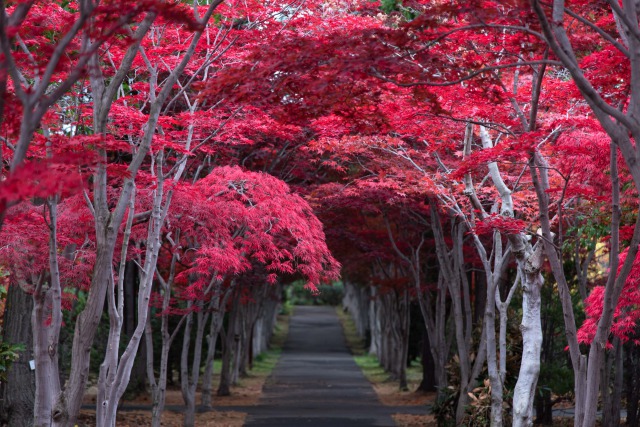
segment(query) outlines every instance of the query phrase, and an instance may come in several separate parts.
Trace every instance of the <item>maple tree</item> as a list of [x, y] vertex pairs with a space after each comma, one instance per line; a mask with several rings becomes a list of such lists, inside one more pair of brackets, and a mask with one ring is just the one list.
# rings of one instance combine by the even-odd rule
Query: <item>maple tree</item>
[[[430, 343], [440, 400], [450, 384], [459, 388], [454, 418], [463, 424], [478, 377], [486, 374], [491, 387], [491, 426], [505, 425], [504, 401], [511, 405], [512, 425], [531, 425], [544, 333], [540, 320], [541, 288], [555, 278], [575, 384], [576, 426], [593, 426], [599, 393], [609, 385], [614, 358], [622, 367], [620, 348], [636, 331], [638, 219], [637, 98], [636, 47], [639, 32], [633, 2], [521, 2], [343, 1], [282, 5], [215, 2], [85, 1], [46, 4], [35, 1], [2, 4], [0, 76], [4, 180], [0, 183], [1, 259], [10, 272], [11, 294], [27, 291], [33, 304], [33, 341], [36, 364], [36, 425], [72, 425], [76, 420], [89, 368], [89, 353], [106, 304], [109, 321], [107, 348], [99, 373], [96, 414], [99, 425], [112, 425], [141, 343], [146, 343], [147, 373], [153, 394], [153, 425], [161, 424], [170, 345], [181, 334], [181, 376], [186, 425], [194, 424], [195, 392], [204, 365], [202, 404], [211, 405], [213, 358], [225, 315], [222, 380], [217, 393], [225, 394], [249, 362], [262, 308], [284, 282], [303, 276], [311, 288], [337, 277], [340, 259], [354, 309], [371, 311], [371, 350], [405, 388], [410, 304], [418, 304]], [[68, 385], [59, 384], [58, 349], [63, 310], [75, 305], [76, 289], [88, 294], [76, 322]], [[508, 382], [507, 350], [509, 306], [521, 297], [522, 352], [517, 383]], [[137, 278], [137, 322], [124, 332], [130, 271]], [[586, 323], [577, 329], [573, 285], [585, 304]], [[153, 315], [160, 316], [160, 362], [153, 353]], [[601, 248], [606, 247], [609, 271], [597, 273]], [[615, 404], [607, 396], [605, 413], [615, 414]], [[455, 359], [455, 384], [446, 366]], [[327, 227], [327, 243], [315, 209]], [[180, 318], [173, 331], [168, 326], [171, 318]]]
[[[464, 178], [466, 172], [488, 164], [492, 179], [504, 203], [500, 217], [494, 214], [471, 228], [478, 231], [495, 230], [518, 239], [510, 241], [517, 247], [528, 244], [524, 234], [526, 222], [508, 219], [514, 215], [510, 192], [497, 172], [495, 160], [515, 160], [529, 162], [531, 182], [538, 192], [525, 197], [526, 205], [535, 212], [533, 201], [537, 198], [542, 216], [556, 215], [554, 227], [560, 227], [558, 237], [562, 239], [563, 209], [574, 208], [576, 197], [594, 199], [594, 191], [561, 174], [549, 178], [548, 168], [554, 159], [554, 154], [539, 147], [562, 151], [564, 140], [557, 137], [568, 128], [593, 126], [594, 120], [579, 118], [570, 121], [563, 117], [563, 111], [574, 110], [575, 89], [558, 74], [552, 79], [555, 89], [563, 88], [569, 96], [558, 100], [556, 94], [542, 92], [548, 67], [555, 71], [567, 61], [552, 56], [547, 47], [548, 37], [529, 24], [537, 19], [534, 11], [521, 4], [445, 4], [412, 2], [399, 7], [414, 19], [400, 25], [400, 31], [372, 17], [342, 21], [342, 26], [325, 27], [316, 23], [316, 27], [301, 37], [293, 30], [282, 38], [282, 43], [263, 47], [276, 50], [285, 45], [287, 53], [303, 45], [308, 52], [320, 51], [333, 59], [327, 61], [313, 55], [295, 56], [299, 61], [277, 61], [264, 68], [260, 81], [278, 83], [260, 92], [260, 99], [267, 102], [288, 97], [296, 119], [309, 108], [325, 116], [315, 121], [329, 137], [321, 142], [323, 150], [344, 153], [327, 161], [327, 165], [345, 171], [350, 159], [358, 158], [373, 144], [380, 154], [395, 154], [422, 172], [443, 173], [434, 164], [444, 160], [425, 156], [410, 145], [424, 137], [419, 133], [408, 146], [388, 136], [392, 129], [378, 102], [385, 91], [377, 78], [411, 90], [415, 99], [427, 102], [435, 116], [451, 116], [455, 120], [476, 122], [507, 138], [506, 142], [495, 146], [487, 129], [480, 131], [484, 149], [464, 162], [459, 178]], [[572, 310], [567, 287], [561, 286], [561, 299], [568, 319], [567, 328], [576, 376], [576, 390], [580, 411], [575, 424], [582, 425], [582, 398], [592, 399], [593, 393], [583, 394], [578, 366], [579, 360]], [[544, 219], [533, 227], [543, 231], [535, 250], [525, 248], [525, 253], [537, 259], [535, 271], [540, 271], [542, 245], [555, 254], [549, 220]], [[567, 15], [619, 49], [621, 45], [597, 25], [609, 29], [613, 21], [612, 16], [595, 24], [571, 10]], [[406, 170], [390, 169], [388, 163], [383, 166], [366, 165], [375, 185], [389, 186], [389, 175], [399, 175], [406, 185]], [[537, 376], [534, 370], [528, 379], [521, 375], [526, 396], [520, 423], [530, 423], [533, 394], [526, 392]], [[500, 412], [502, 404], [501, 387], [493, 386], [494, 413]], [[492, 109], [490, 118], [478, 105], [478, 100], [489, 100], [494, 106], [503, 105], [507, 108]], [[524, 257], [520, 267], [538, 283], [533, 288], [525, 283], [525, 289], [540, 288], [540, 276], [531, 273]], [[468, 185], [465, 191], [477, 210], [484, 210], [482, 197], [476, 199]], [[445, 195], [446, 204], [459, 203], [459, 188]], [[541, 102], [548, 111], [552, 99], [556, 104], [553, 110], [538, 120]], [[248, 85], [245, 74], [237, 73], [232, 77], [237, 85]], [[435, 181], [425, 185], [441, 198], [444, 194]], [[592, 346], [593, 362], [590, 369], [598, 369], [598, 350]], [[347, 93], [352, 103], [336, 102], [335, 97]], [[401, 195], [406, 194], [406, 189], [395, 183], [391, 188]], [[549, 202], [551, 195], [559, 198], [557, 211]], [[592, 175], [585, 175], [592, 184], [605, 181]], [[329, 96], [318, 96], [319, 90], [331, 88]], [[602, 55], [595, 53], [584, 62], [589, 64]], [[592, 414], [587, 414], [583, 425], [593, 424]], [[359, 39], [345, 43], [344, 39], [358, 33]], [[589, 138], [598, 141], [603, 133], [596, 131]], [[456, 92], [444, 88], [455, 85], [465, 88]], [[458, 112], [469, 112], [466, 117], [452, 113], [452, 104]], [[597, 391], [597, 375], [588, 380]], [[409, 116], [406, 103], [402, 109], [404, 120]], [[492, 373], [492, 383], [499, 383], [497, 373]], [[416, 161], [419, 155], [420, 162], [428, 161], [429, 169]], [[585, 37], [584, 27], [575, 36]], [[537, 315], [523, 324], [532, 325]], [[310, 20], [295, 23], [304, 27]], [[373, 117], [365, 115], [367, 111], [374, 111]]]
[[[262, 272], [258, 276], [263, 284], [254, 283], [248, 288], [267, 289], [275, 286], [279, 277], [299, 274], [307, 280], [311, 290], [320, 282], [335, 279], [338, 273], [338, 265], [326, 248], [322, 227], [302, 198], [290, 192], [286, 184], [266, 174], [244, 171], [239, 168], [219, 167], [193, 185], [183, 185], [175, 192], [173, 208], [166, 220], [166, 258], [169, 277], [161, 280], [161, 309], [163, 337], [161, 376], [157, 383], [151, 374], [153, 387], [161, 394], [154, 396], [158, 409], [154, 411], [154, 422], [159, 426], [166, 385], [166, 368], [168, 353], [172, 339], [168, 332], [168, 318], [172, 313], [183, 316], [185, 326], [182, 353], [182, 389], [186, 404], [185, 425], [192, 425], [195, 408], [195, 389], [198, 383], [199, 369], [205, 328], [211, 316], [207, 357], [213, 358], [216, 338], [220, 331], [227, 302], [238, 294], [243, 275], [254, 270]], [[187, 362], [189, 352], [193, 345], [196, 357], [192, 362], [195, 368], [189, 368]], [[197, 334], [193, 344], [189, 339], [194, 317]], [[177, 271], [175, 262], [179, 260], [182, 267]], [[180, 301], [186, 302], [186, 307], [180, 308]], [[174, 338], [180, 326], [171, 332]], [[153, 357], [150, 352], [150, 363], [153, 367]], [[234, 334], [227, 330], [226, 336]]]
[[[100, 425], [113, 425], [118, 402], [126, 387], [138, 345], [142, 340], [163, 228], [175, 189], [185, 172], [191, 154], [211, 156], [211, 144], [221, 141], [213, 138], [233, 116], [216, 115], [207, 110], [200, 114], [200, 102], [192, 97], [191, 85], [204, 78], [220, 55], [234, 43], [227, 37], [232, 28], [221, 26], [212, 30], [206, 25], [220, 1], [199, 8], [194, 1], [195, 20], [187, 17], [184, 8], [165, 10], [169, 20], [152, 7], [135, 31], [133, 44], [112, 44], [103, 53], [109, 62], [98, 61], [97, 52], [89, 55], [88, 85], [80, 87], [81, 92], [90, 93], [93, 103], [81, 102], [74, 106], [75, 118], [61, 124], [53, 114], [47, 125], [43, 146], [64, 142], [57, 135], [64, 135], [78, 146], [90, 146], [92, 174], [77, 175], [53, 164], [41, 173], [56, 186], [36, 187], [38, 192], [18, 192], [11, 186], [6, 187], [13, 197], [55, 196], [47, 200], [46, 220], [50, 225], [50, 231], [40, 235], [49, 243], [35, 249], [49, 260], [49, 268], [42, 267], [25, 255], [24, 262], [30, 261], [29, 278], [39, 277], [33, 297], [36, 302], [34, 328], [46, 335], [36, 335], [37, 399], [35, 406], [36, 425], [74, 423], [84, 389], [90, 348], [106, 298], [110, 320], [108, 349], [100, 369], [98, 401], [97, 418]], [[303, 215], [293, 224], [280, 217], [271, 226], [273, 233], [280, 232], [282, 223], [289, 234], [279, 236], [281, 246], [293, 238], [301, 241], [280, 253], [264, 240], [248, 239], [251, 245], [240, 249], [256, 255], [262, 263], [268, 260], [269, 282], [275, 281], [276, 274], [299, 271], [314, 284], [322, 278], [321, 271], [330, 271], [326, 278], [334, 277], [336, 268], [327, 252], [322, 252], [320, 223], [309, 226], [312, 214], [294, 206], [303, 202], [290, 197], [291, 210]], [[60, 270], [58, 245], [68, 248], [75, 262], [87, 268], [75, 271], [83, 280], [89, 296], [77, 321], [74, 337], [71, 379], [64, 389], [52, 379], [58, 378], [56, 355], [51, 355], [61, 327], [61, 285], [57, 278]], [[118, 351], [123, 321], [125, 265], [131, 258], [129, 247], [132, 243], [136, 249], [132, 252], [139, 265], [138, 323], [123, 354]], [[59, 236], [57, 210], [60, 203], [71, 206], [96, 226], [84, 231], [84, 241], [67, 241]], [[228, 133], [230, 139], [245, 139], [251, 134], [236, 121]], [[81, 245], [90, 253], [89, 260], [83, 261], [73, 254]], [[61, 189], [68, 192], [78, 188], [82, 194], [68, 200]], [[199, 258], [195, 263], [202, 270], [211, 259]], [[174, 58], [158, 56], [167, 45]], [[73, 171], [78, 168], [77, 163], [62, 162], [63, 166]], [[47, 321], [50, 314], [53, 320], [44, 330], [36, 326]], [[54, 182], [56, 166], [65, 179]], [[274, 190], [285, 190], [275, 181], [269, 181]], [[12, 220], [25, 221], [25, 216], [12, 214]], [[158, 37], [162, 29], [174, 39]], [[234, 271], [219, 265], [219, 269], [227, 275]], [[202, 199], [198, 209], [205, 209], [207, 203]], [[37, 181], [38, 177], [30, 169], [28, 175]], [[236, 272], [249, 266], [240, 262]], [[233, 19], [233, 6], [225, 11]], [[55, 146], [63, 151], [74, 145]], [[198, 180], [199, 169], [189, 179]], [[20, 278], [22, 274], [17, 267], [13, 273]], [[182, 120], [190, 121], [185, 132]], [[14, 257], [17, 252], [11, 252], [7, 259]], [[195, 28], [195, 37], [188, 36]], [[190, 348], [187, 340], [182, 347]]]

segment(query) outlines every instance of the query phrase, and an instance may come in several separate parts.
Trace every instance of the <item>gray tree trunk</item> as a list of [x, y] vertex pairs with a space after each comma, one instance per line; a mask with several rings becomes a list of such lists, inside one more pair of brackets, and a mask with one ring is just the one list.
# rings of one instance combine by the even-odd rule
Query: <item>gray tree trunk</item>
[[377, 290], [374, 286], [370, 286], [370, 300], [368, 313], [371, 336], [371, 340], [368, 353], [373, 355], [380, 356], [381, 350], [381, 329], [380, 306], [377, 296]]
[[64, 401], [62, 400], [58, 361], [58, 354], [59, 336], [62, 323], [62, 292], [58, 260], [57, 229], [57, 197], [55, 196], [46, 201], [49, 208], [49, 273], [46, 278], [42, 275], [36, 280], [32, 280], [35, 286], [32, 296], [34, 302], [31, 320], [33, 332], [33, 348], [36, 371], [36, 392], [34, 406], [34, 427], [49, 427], [52, 422], [59, 422], [65, 419]]
[[221, 297], [215, 296], [212, 302], [211, 317], [209, 333], [207, 337], [207, 355], [205, 363], [205, 370], [203, 374], [201, 401], [201, 405], [205, 408], [210, 408], [212, 400], [213, 378], [213, 369], [217, 340], [220, 333], [223, 323], [227, 301], [232, 292], [228, 291]]
[[623, 358], [623, 344], [619, 338], [615, 337], [613, 341], [613, 349], [607, 353], [607, 357], [603, 369], [601, 385], [602, 407], [602, 422], [604, 426], [616, 426], [620, 425], [620, 418], [621, 402], [623, 383], [623, 368], [622, 364]]
[[30, 320], [33, 309], [33, 301], [31, 296], [25, 292], [16, 284], [9, 287], [5, 308], [4, 319], [3, 341], [7, 343], [24, 345], [24, 350], [19, 352], [19, 359], [13, 363], [7, 374], [7, 381], [0, 385], [0, 424], [6, 423], [10, 426], [21, 427], [31, 427], [33, 422], [35, 391], [35, 377], [34, 372], [30, 367], [29, 361], [33, 358], [33, 344], [32, 329]]
[[[175, 267], [179, 257], [176, 251], [172, 256], [170, 267], [170, 273], [166, 282], [158, 271], [157, 277], [163, 298], [162, 303], [161, 325], [160, 330], [162, 343], [160, 353], [160, 357], [159, 374], [157, 380], [154, 369], [153, 332], [151, 325], [151, 321], [149, 316], [147, 322], [145, 329], [146, 357], [146, 364], [147, 378], [151, 389], [152, 401], [152, 427], [161, 427], [161, 420], [165, 405], [166, 391], [168, 376], [169, 353], [171, 345], [181, 329], [187, 317], [183, 316], [171, 334], [169, 331], [169, 315], [168, 310], [170, 306], [171, 292], [175, 276]], [[180, 230], [176, 230], [176, 240], [180, 241]]]
[[[205, 313], [202, 308], [195, 314], [196, 322], [196, 334], [194, 342], [193, 357], [189, 369], [189, 360], [188, 356], [191, 342], [190, 337], [194, 314], [192, 312], [188, 316], [192, 318], [187, 321], [181, 356], [181, 389], [186, 408], [185, 409], [183, 423], [184, 427], [195, 427], [196, 390], [199, 382], [202, 354], [202, 345], [204, 338], [204, 334], [210, 313], [210, 304]], [[219, 293], [216, 290], [215, 294]]]
[[217, 391], [217, 396], [226, 396], [230, 395], [231, 378], [232, 370], [232, 363], [235, 345], [236, 323], [237, 325], [236, 319], [238, 316], [239, 292], [235, 291], [234, 300], [229, 317], [226, 330], [224, 335], [222, 361], [220, 376], [220, 382]]
[[521, 363], [518, 379], [514, 390], [513, 407], [513, 427], [527, 427], [533, 425], [533, 405], [540, 368], [540, 358], [542, 342], [542, 332], [540, 311], [541, 307], [540, 291], [544, 281], [540, 271], [543, 259], [543, 247], [540, 243], [536, 246], [534, 252], [522, 260], [518, 259], [520, 255], [516, 253], [522, 276], [523, 298], [522, 307], [523, 313], [521, 325], [523, 344]]
[[205, 370], [203, 374], [203, 380], [201, 396], [201, 406], [206, 409], [210, 409], [212, 405], [212, 390], [214, 369], [215, 351], [220, 328], [224, 314], [223, 311], [221, 316], [218, 312], [213, 312], [211, 315], [209, 334], [207, 337], [207, 355], [205, 363]]

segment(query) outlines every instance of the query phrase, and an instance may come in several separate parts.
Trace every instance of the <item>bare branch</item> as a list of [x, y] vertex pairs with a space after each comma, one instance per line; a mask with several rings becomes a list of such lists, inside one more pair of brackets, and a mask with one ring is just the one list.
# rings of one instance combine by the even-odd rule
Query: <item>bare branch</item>
[[476, 77], [481, 74], [491, 71], [503, 69], [512, 68], [523, 66], [530, 66], [544, 64], [562, 67], [566, 66], [562, 62], [551, 60], [539, 60], [537, 61], [523, 61], [512, 63], [489, 66], [483, 68], [470, 73], [465, 76], [455, 80], [444, 82], [423, 81], [409, 82], [400, 82], [382, 75], [378, 70], [372, 68], [372, 74], [380, 79], [394, 84], [401, 87], [429, 86], [440, 87], [453, 86]]
[[[624, 55], [628, 58], [630, 58], [630, 54], [628, 50], [614, 38], [606, 32], [596, 25], [587, 19], [569, 9], [570, 8], [565, 8], [565, 12], [570, 16], [592, 29], [608, 42], [612, 44], [615, 47]], [[617, 13], [613, 12], [617, 23], [618, 19]], [[623, 34], [620, 36], [624, 38]]]

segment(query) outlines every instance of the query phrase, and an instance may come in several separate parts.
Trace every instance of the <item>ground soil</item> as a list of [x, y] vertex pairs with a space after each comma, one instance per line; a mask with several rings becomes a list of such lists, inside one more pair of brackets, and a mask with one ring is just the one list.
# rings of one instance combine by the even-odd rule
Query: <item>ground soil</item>
[[372, 385], [377, 394], [380, 401], [387, 406], [423, 406], [434, 403], [436, 394], [434, 393], [428, 393], [409, 391], [401, 391], [398, 387], [398, 383], [394, 381], [395, 382], [372, 383]]
[[[196, 425], [200, 427], [241, 427], [244, 423], [247, 413], [233, 410], [233, 406], [242, 407], [255, 405], [259, 399], [263, 385], [266, 379], [266, 375], [254, 375], [243, 379], [238, 386], [233, 387], [231, 396], [219, 397], [215, 396], [213, 400], [213, 411], [204, 412], [196, 414]], [[123, 401], [123, 409], [118, 411], [117, 427], [136, 427], [147, 426], [151, 424], [151, 410], [126, 410], [127, 406], [151, 406], [150, 396], [145, 394], [130, 400]], [[176, 388], [167, 389], [166, 406], [170, 408], [164, 411], [162, 426], [167, 427], [182, 427], [183, 414], [170, 409], [176, 409], [184, 404], [180, 390]], [[95, 410], [86, 409], [81, 411], [80, 426], [86, 427], [95, 426]], [[95, 404], [95, 397], [90, 395], [85, 398], [85, 404]], [[200, 396], [198, 392], [196, 402], [200, 402]], [[215, 409], [224, 406], [224, 410]]]
[[[268, 372], [262, 372], [258, 374], [251, 374], [240, 382], [237, 386], [233, 387], [231, 396], [222, 397], [214, 396], [213, 403], [213, 410], [196, 414], [196, 427], [242, 427], [247, 417], [246, 407], [256, 405], [262, 393], [262, 389], [268, 376]], [[371, 381], [381, 403], [386, 406], [395, 406], [407, 407], [412, 406], [423, 407], [434, 402], [435, 393], [425, 393], [399, 390], [397, 382], [393, 381], [375, 382]], [[145, 394], [123, 402], [123, 409], [118, 412], [117, 427], [143, 427], [151, 424], [151, 410], [126, 410], [127, 406], [151, 406], [150, 396]], [[182, 395], [178, 387], [170, 387], [167, 391], [166, 402], [167, 409], [163, 415], [162, 426], [167, 427], [182, 427], [183, 414], [176, 410], [183, 405]], [[436, 427], [437, 424], [433, 415], [420, 415], [395, 413], [391, 416], [398, 427]], [[82, 409], [78, 427], [95, 427], [95, 411], [91, 409]], [[569, 418], [555, 418], [553, 427], [563, 427], [573, 425], [573, 420]], [[84, 401], [85, 406], [95, 404], [95, 390], [89, 390]], [[410, 389], [415, 389], [416, 384], [410, 384]], [[200, 402], [199, 392], [196, 401]], [[240, 410], [233, 410], [236, 406]]]
[[[273, 349], [267, 357], [266, 361], [260, 362], [260, 368], [250, 372], [247, 376], [241, 379], [238, 384], [231, 387], [231, 396], [214, 396], [212, 402], [213, 410], [197, 413], [195, 425], [199, 427], [242, 427], [247, 416], [246, 407], [256, 405], [262, 393], [263, 386], [275, 364], [277, 357]], [[141, 394], [133, 398], [123, 401], [117, 416], [117, 427], [142, 427], [151, 425], [151, 399], [150, 394]], [[162, 427], [182, 427], [183, 415], [178, 409], [184, 405], [179, 386], [168, 386], [165, 405], [167, 409], [163, 412]], [[278, 316], [278, 328], [272, 340], [272, 349], [281, 348], [288, 331], [288, 316]], [[77, 427], [92, 427], [96, 426], [94, 409], [82, 409]], [[85, 407], [95, 405], [97, 392], [97, 388], [92, 387], [85, 393], [84, 402]], [[147, 407], [150, 409], [138, 410], [127, 410], [127, 407]], [[219, 376], [214, 376], [214, 391], [217, 387]], [[200, 392], [196, 393], [196, 404], [201, 402]], [[233, 409], [238, 406], [238, 410]]]
[[[196, 414], [196, 420], [195, 424], [199, 427], [241, 427], [244, 423], [246, 413], [231, 411], [217, 412], [219, 411], [213, 411], [209, 412]], [[119, 411], [117, 418], [117, 427], [139, 427], [151, 425], [151, 415], [150, 411]], [[163, 415], [162, 425], [166, 427], [177, 427], [182, 426], [183, 414], [170, 411], [165, 411]], [[82, 410], [82, 415], [79, 426], [95, 426], [94, 413], [88, 413]]]
[[[383, 383], [372, 383], [380, 401], [386, 406], [412, 406], [423, 407], [434, 402], [436, 394], [430, 393], [407, 391], [403, 391], [399, 390], [397, 382], [385, 382]], [[398, 427], [436, 427], [437, 425], [434, 415], [418, 415], [397, 413], [391, 416]]]
[[437, 425], [435, 418], [431, 415], [422, 415], [400, 414], [395, 414], [391, 416], [398, 427], [436, 427]]

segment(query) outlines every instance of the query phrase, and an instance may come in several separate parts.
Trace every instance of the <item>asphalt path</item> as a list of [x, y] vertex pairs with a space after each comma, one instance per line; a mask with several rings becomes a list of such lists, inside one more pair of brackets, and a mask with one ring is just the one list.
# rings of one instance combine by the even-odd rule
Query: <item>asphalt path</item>
[[385, 407], [379, 401], [372, 387], [354, 361], [347, 347], [343, 332], [334, 308], [322, 306], [297, 306], [290, 320], [289, 332], [280, 358], [272, 374], [265, 384], [259, 404], [250, 409], [245, 427], [340, 427], [395, 426], [390, 414], [398, 412], [397, 408]]

